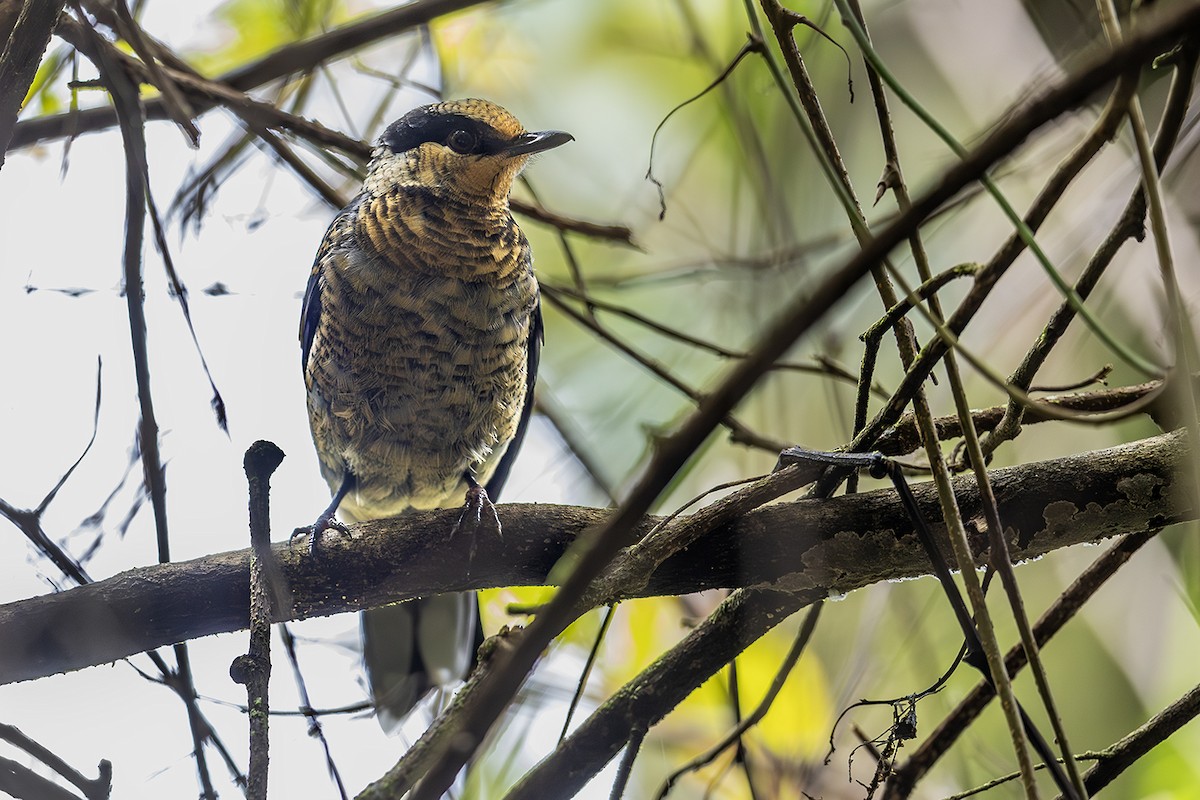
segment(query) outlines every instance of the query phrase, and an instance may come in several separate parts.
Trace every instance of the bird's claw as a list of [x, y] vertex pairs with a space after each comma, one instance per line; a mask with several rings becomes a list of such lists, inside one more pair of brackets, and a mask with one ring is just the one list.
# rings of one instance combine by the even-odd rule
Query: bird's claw
[[469, 529], [472, 533], [482, 527], [491, 528], [502, 539], [502, 525], [496, 509], [484, 488], [478, 485], [473, 485], [466, 490], [466, 501], [450, 535], [452, 538], [462, 530]]
[[310, 556], [316, 558], [320, 539], [324, 532], [331, 529], [343, 534], [350, 534], [349, 528], [330, 513], [323, 513], [311, 525], [295, 528], [288, 542], [294, 542], [297, 538], [306, 535], [310, 538], [308, 547]]

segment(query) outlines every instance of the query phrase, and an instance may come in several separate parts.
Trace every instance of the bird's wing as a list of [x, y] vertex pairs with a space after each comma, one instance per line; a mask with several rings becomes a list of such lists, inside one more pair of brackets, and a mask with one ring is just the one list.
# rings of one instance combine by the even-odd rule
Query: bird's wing
[[319, 324], [322, 308], [321, 289], [324, 269], [336, 250], [345, 247], [354, 235], [353, 226], [358, 207], [364, 198], [360, 195], [334, 218], [326, 232], [314, 260], [303, 299], [299, 335], [302, 354], [302, 369], [306, 368], [314, 337]]
[[321, 312], [320, 282], [321, 278], [321, 262], [319, 258], [314, 265], [310, 274], [303, 301], [300, 330], [300, 341], [302, 353], [301, 369], [306, 369], [310, 350], [317, 327]]
[[519, 451], [527, 430], [534, 404], [534, 391], [544, 335], [544, 330], [540, 300], [540, 296], [532, 314], [527, 357], [527, 374], [525, 400], [516, 432], [485, 488], [489, 497], [493, 502], [497, 501]]

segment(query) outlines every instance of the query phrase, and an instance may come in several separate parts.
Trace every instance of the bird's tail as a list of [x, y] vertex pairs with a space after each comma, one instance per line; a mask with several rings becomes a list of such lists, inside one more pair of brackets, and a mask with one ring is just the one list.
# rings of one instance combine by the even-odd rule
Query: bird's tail
[[482, 640], [476, 592], [467, 592], [433, 596], [368, 610], [361, 614], [363, 655], [378, 721], [386, 732], [393, 733], [417, 703], [431, 690], [463, 680], [471, 668], [477, 647]]

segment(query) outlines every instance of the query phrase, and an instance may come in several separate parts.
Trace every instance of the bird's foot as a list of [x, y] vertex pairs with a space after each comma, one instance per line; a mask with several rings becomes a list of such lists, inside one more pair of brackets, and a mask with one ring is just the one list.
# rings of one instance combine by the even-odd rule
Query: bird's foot
[[466, 499], [459, 517], [451, 533], [452, 538], [462, 530], [468, 530], [473, 533], [482, 527], [493, 529], [497, 536], [502, 539], [502, 526], [496, 508], [489, 497], [485, 488], [477, 484], [473, 484], [466, 490]]
[[317, 557], [319, 542], [324, 532], [331, 529], [343, 534], [349, 534], [349, 528], [343, 523], [336, 519], [336, 511], [328, 510], [320, 515], [311, 525], [296, 528], [290, 538], [290, 542], [294, 542], [297, 538], [306, 535], [310, 538], [308, 548], [311, 557]]

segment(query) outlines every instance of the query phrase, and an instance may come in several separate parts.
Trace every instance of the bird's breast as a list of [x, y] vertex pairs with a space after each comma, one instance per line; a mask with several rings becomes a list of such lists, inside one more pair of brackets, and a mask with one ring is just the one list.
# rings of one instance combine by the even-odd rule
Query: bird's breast
[[[520, 252], [514, 254], [505, 237], [473, 241], [458, 261], [450, 255], [457, 245], [446, 231], [431, 244], [428, 226], [422, 236], [378, 233], [381, 241], [421, 239], [421, 246], [377, 248], [368, 228], [355, 247], [332, 248], [322, 272], [322, 314], [306, 369], [311, 424], [328, 478], [333, 483], [347, 466], [358, 481], [358, 513], [376, 516], [409, 508], [461, 504], [464, 474], [471, 469], [479, 481], [485, 483], [515, 433], [526, 398], [528, 346], [537, 291], [524, 238], [518, 231], [510, 238]], [[486, 271], [486, 259], [497, 265]]]

